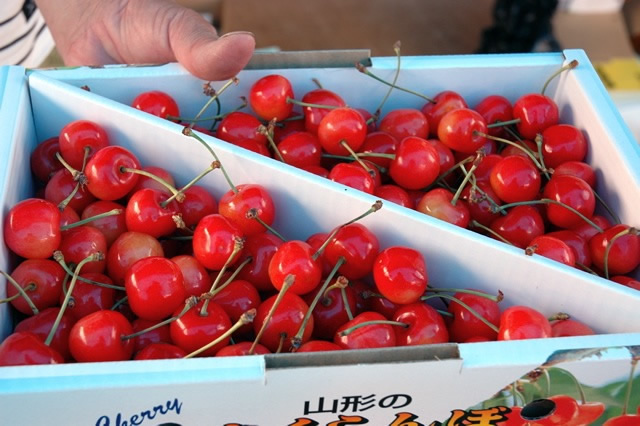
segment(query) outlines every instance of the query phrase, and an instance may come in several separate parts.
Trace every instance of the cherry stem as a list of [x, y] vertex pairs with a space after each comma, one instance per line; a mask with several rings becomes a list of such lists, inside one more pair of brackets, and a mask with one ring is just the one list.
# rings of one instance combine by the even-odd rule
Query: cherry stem
[[128, 300], [128, 296], [125, 296], [123, 297], [114, 303], [114, 305], [109, 309], [113, 311], [114, 311]]
[[368, 174], [373, 177], [375, 173], [371, 168], [367, 166], [367, 165], [349, 145], [347, 141], [343, 140], [341, 140], [340, 145], [341, 145], [349, 152], [351, 156], [357, 163], [361, 165]]
[[478, 158], [476, 158], [468, 172], [465, 173], [464, 166], [458, 166], [463, 170], [464, 176], [463, 180], [458, 187], [451, 200], [451, 205], [455, 206], [464, 188], [469, 181], [478, 165]]
[[253, 260], [251, 256], [249, 256], [240, 264], [238, 266], [233, 272], [225, 281], [225, 282], [220, 285], [216, 287], [214, 291], [205, 293], [199, 297], [206, 299], [212, 299], [226, 287], [233, 282], [242, 269]]
[[[224, 274], [226, 270], [235, 260], [236, 256], [240, 253], [244, 246], [244, 238], [236, 238], [234, 241], [234, 245], [233, 249], [231, 253], [227, 259], [213, 282], [209, 291], [209, 294], [213, 293]], [[200, 311], [200, 316], [207, 316], [207, 310], [210, 298], [207, 298], [204, 302], [202, 307]]]
[[401, 44], [399, 40], [394, 44], [393, 48], [396, 55], [397, 60], [397, 64], [396, 71], [394, 76], [393, 81], [385, 95], [378, 106], [375, 110], [374, 117], [375, 122], [379, 116], [382, 109], [392, 92], [398, 80], [401, 68], [401, 57], [400, 50]]
[[535, 143], [537, 148], [537, 152], [540, 163], [542, 167], [541, 169], [548, 181], [550, 178], [549, 169], [547, 169], [547, 168], [544, 161], [543, 152], [542, 154], [543, 139], [541, 134], [537, 134], [535, 138]]
[[[64, 298], [59, 311], [50, 331], [44, 343], [49, 346], [53, 338], [68, 304], [82, 267], [87, 263], [104, 259], [104, 255], [100, 252], [95, 252], [79, 262], [74, 271], [72, 280], [71, 281], [67, 292]], [[56, 260], [62, 259], [64, 261], [63, 255], [60, 251], [56, 251], [53, 255]]]
[[[470, 203], [478, 203], [485, 200], [491, 204], [491, 209], [498, 209], [500, 206], [494, 199], [476, 184], [476, 179], [475, 175], [471, 175], [471, 187], [469, 196], [468, 201]], [[463, 168], [462, 170], [465, 175], [469, 173]], [[505, 211], [501, 211], [501, 214], [505, 215], [508, 213]], [[477, 197], [476, 193], [480, 193], [480, 197]]]
[[217, 161], [213, 161], [208, 167], [194, 178], [188, 183], [166, 200], [159, 205], [164, 208], [174, 199], [180, 202], [184, 201], [185, 195], [183, 193], [202, 179], [208, 174], [213, 171], [220, 168], [221, 164]]
[[[86, 283], [102, 287], [121, 291], [125, 291], [124, 287], [106, 283], [95, 281], [78, 275], [77, 279]], [[68, 276], [73, 276], [74, 273], [67, 264], [64, 259], [64, 257], [61, 253], [58, 257], [54, 252], [54, 258], [61, 266]]]
[[200, 348], [188, 354], [183, 357], [185, 359], [192, 358], [198, 355], [211, 348], [228, 338], [237, 330], [247, 324], [252, 323], [256, 315], [256, 309], [250, 309], [242, 314], [236, 323], [225, 332], [214, 340]]
[[247, 218], [256, 220], [257, 221], [262, 225], [270, 232], [278, 238], [284, 242], [286, 242], [286, 239], [272, 227], [261, 219], [258, 214], [258, 210], [256, 208], [252, 208], [247, 211], [246, 216]]
[[121, 336], [121, 340], [126, 340], [138, 337], [146, 333], [154, 330], [171, 323], [179, 319], [187, 313], [191, 308], [195, 307], [199, 300], [194, 296], [189, 296], [185, 301], [184, 307], [181, 312], [176, 315], [164, 320], [144, 329], [128, 335]]
[[[317, 304], [322, 298], [326, 297], [325, 293], [331, 281], [341, 266], [347, 261], [342, 255], [338, 260], [325, 280], [309, 306], [307, 311], [296, 334], [292, 339], [292, 345], [294, 349], [298, 348], [302, 342], [303, 335], [307, 325]], [[345, 281], [347, 279], [341, 276], [336, 279]]]
[[498, 333], [499, 329], [493, 324], [486, 319], [474, 309], [467, 304], [455, 297], [450, 295], [438, 293], [439, 294], [426, 296], [421, 297], [421, 300], [425, 301], [430, 299], [437, 298], [444, 298], [459, 304], [495, 332]]
[[346, 286], [340, 286], [340, 289], [341, 295], [347, 316], [349, 320], [352, 320], [354, 317], [349, 304], [346, 292]]
[[388, 82], [372, 73], [371, 71], [367, 69], [364, 65], [360, 63], [355, 64], [357, 70], [363, 73], [384, 84], [388, 85], [393, 88], [412, 94], [434, 104], [437, 102], [431, 98], [422, 94], [406, 88], [404, 88]]
[[574, 59], [567, 64], [563, 66], [559, 69], [554, 72], [547, 80], [543, 86], [542, 91], [541, 89], [541, 94], [544, 95], [547, 88], [551, 81], [557, 76], [564, 71], [576, 68], [579, 64], [577, 60]]
[[173, 121], [194, 122], [192, 123], [198, 122], [209, 121], [211, 120], [216, 121], [221, 119], [228, 115], [232, 112], [236, 112], [241, 110], [245, 108], [248, 104], [245, 97], [241, 97], [244, 102], [239, 106], [230, 111], [223, 114], [217, 114], [213, 116], [208, 117], [192, 118], [186, 118], [184, 117], [167, 115], [166, 119]]
[[515, 119], [504, 121], [497, 121], [490, 124], [487, 124], [487, 128], [491, 129], [492, 128], [503, 127], [508, 126], [514, 124], [520, 123], [521, 119], [519, 117]]
[[147, 171], [133, 168], [129, 168], [123, 166], [119, 169], [121, 173], [127, 173], [127, 172], [136, 174], [144, 176], [153, 180], [169, 190], [174, 196], [174, 197], [178, 195], [178, 190], [170, 184], [164, 179]]
[[441, 288], [427, 287], [427, 292], [442, 293], [442, 292], [455, 293], [461, 293], [474, 295], [482, 297], [496, 302], [500, 302], [504, 299], [504, 295], [502, 291], [498, 290], [498, 294], [494, 296], [495, 295], [488, 294], [484, 292], [471, 289], [459, 288]]
[[618, 216], [612, 208], [602, 199], [598, 193], [594, 190], [593, 192], [596, 199], [602, 206], [607, 212], [609, 214], [616, 224], [620, 224], [621, 222], [620, 218]]
[[320, 256], [326, 247], [331, 241], [335, 236], [340, 229], [348, 225], [358, 221], [362, 219], [370, 214], [375, 212], [381, 209], [383, 204], [381, 200], [377, 200], [371, 207], [371, 208], [364, 213], [357, 217], [345, 223], [334, 229], [332, 233], [327, 237], [323, 243], [312, 256], [312, 259], [315, 260]]
[[541, 198], [543, 199], [517, 202], [502, 205], [494, 212], [498, 212], [515, 206], [522, 205], [545, 204], [550, 204], [548, 203], [559, 205], [569, 210], [580, 217], [582, 219], [599, 232], [603, 232], [602, 228], [578, 211], [572, 207], [566, 204], [559, 201], [546, 198]]
[[373, 320], [369, 321], [366, 321], [352, 326], [344, 330], [339, 333], [340, 336], [346, 336], [350, 334], [354, 331], [360, 328], [371, 325], [375, 325], [384, 324], [391, 325], [400, 326], [404, 328], [408, 328], [409, 324], [397, 321], [385, 320]]
[[518, 133], [513, 130], [509, 127], [504, 127], [504, 130], [508, 133], [515, 139], [520, 142], [522, 142], [522, 139]]
[[275, 123], [276, 125], [276, 120], [274, 119], [267, 124], [267, 126], [261, 125], [258, 128], [258, 132], [266, 137], [268, 142], [275, 154], [281, 162], [286, 163], [284, 158], [278, 148], [273, 138]]
[[445, 184], [444, 181], [446, 177], [453, 173], [457, 168], [462, 166], [472, 161], [474, 161], [474, 157], [470, 156], [461, 160], [445, 171], [438, 176], [436, 180], [424, 189], [425, 192], [427, 192], [435, 187], [440, 185]]
[[287, 97], [286, 102], [287, 103], [293, 104], [305, 107], [311, 108], [330, 109], [334, 109], [338, 108], [338, 106], [330, 105], [318, 104], [310, 103], [299, 101], [289, 97]]
[[524, 146], [512, 141], [502, 138], [494, 136], [478, 131], [473, 131], [474, 135], [478, 135], [495, 141], [504, 143], [515, 147], [521, 150], [526, 153], [529, 158], [533, 161], [537, 168], [543, 171], [546, 171], [540, 163], [536, 157], [529, 149], [524, 147]]
[[35, 316], [40, 312], [26, 292], [27, 291], [32, 291], [36, 289], [36, 284], [31, 282], [23, 288], [12, 276], [3, 271], [0, 271], [0, 274], [2, 274], [10, 284], [14, 286], [18, 293], [14, 296], [6, 299], [0, 300], [0, 303], [9, 302], [15, 299], [20, 296], [24, 298], [26, 302], [32, 311]]
[[576, 263], [575, 263], [577, 267], [593, 275], [598, 275], [595, 271], [585, 265], [581, 263], [576, 261]]
[[77, 182], [74, 188], [66, 198], [61, 201], [60, 202], [57, 206], [57, 208], [62, 212], [75, 196], [79, 190], [81, 185], [80, 182]]
[[506, 239], [501, 235], [492, 229], [486, 226], [475, 220], [471, 220], [470, 222], [470, 226], [478, 228], [483, 230], [505, 243], [513, 246], [514, 244], [509, 241]]
[[237, 193], [238, 191], [234, 184], [232, 182], [226, 170], [220, 161], [217, 155], [210, 145], [206, 142], [189, 127], [185, 127], [183, 130], [184, 135], [192, 137], [202, 144], [210, 153], [219, 164], [219, 167], [223, 174], [228, 184], [234, 193]]
[[66, 225], [60, 226], [60, 231], [65, 231], [76, 227], [81, 226], [96, 220], [101, 219], [112, 216], [115, 216], [123, 213], [124, 209], [117, 208], [101, 213]]
[[[198, 113], [196, 114], [195, 119], [189, 126], [189, 128], [193, 128], [195, 121], [199, 119], [206, 109], [229, 87], [233, 84], [237, 85], [239, 81], [237, 77], [234, 77], [229, 80], [217, 91], [213, 90], [210, 86], [205, 86], [205, 92], [210, 94], [210, 98], [208, 100]], [[210, 89], [208, 93], [206, 89]]]
[[625, 229], [621, 231], [611, 238], [612, 239], [608, 242], [604, 252], [603, 260], [604, 270], [605, 279], [609, 279], [609, 271], [608, 262], [609, 254], [614, 242], [619, 238], [625, 235], [631, 234], [632, 235], [638, 235], [638, 229], [630, 227]]
[[275, 312], [286, 292], [293, 284], [295, 281], [295, 275], [290, 274], [285, 278], [282, 286], [279, 292], [264, 321], [251, 346], [248, 351], [249, 356], [255, 352], [255, 348], [265, 331], [267, 326]]
[[66, 162], [62, 156], [58, 151], [55, 155], [58, 160], [63, 166], [63, 167], [69, 171], [74, 179], [75, 180], [77, 180], [79, 176], [83, 174], [82, 172], [76, 169]]
[[316, 78], [311, 78], [311, 80], [319, 89], [323, 89], [323, 87], [319, 80]]

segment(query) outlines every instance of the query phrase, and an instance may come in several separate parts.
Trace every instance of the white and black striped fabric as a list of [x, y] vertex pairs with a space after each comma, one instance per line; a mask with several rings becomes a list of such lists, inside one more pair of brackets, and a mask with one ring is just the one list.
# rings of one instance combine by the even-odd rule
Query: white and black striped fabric
[[52, 51], [54, 44], [52, 37], [45, 23], [44, 19], [33, 0], [0, 0], [0, 65], [19, 65], [32, 68], [40, 65]]

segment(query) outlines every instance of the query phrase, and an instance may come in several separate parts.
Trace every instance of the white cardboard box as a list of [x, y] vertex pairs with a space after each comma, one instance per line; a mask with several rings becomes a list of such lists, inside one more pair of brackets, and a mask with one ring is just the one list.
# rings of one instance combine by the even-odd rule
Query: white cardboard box
[[[66, 424], [124, 425], [168, 423], [187, 425], [220, 424], [329, 424], [344, 416], [359, 416], [376, 425], [391, 424], [406, 412], [416, 416], [417, 425], [445, 419], [453, 409], [466, 409], [493, 396], [496, 392], [552, 357], [571, 349], [608, 348], [601, 357], [586, 356], [582, 362], [568, 362], [566, 367], [590, 365], [581, 381], [602, 384], [626, 379], [629, 369], [629, 351], [619, 347], [640, 345], [640, 293], [538, 256], [526, 257], [522, 251], [474, 233], [386, 202], [383, 209], [361, 221], [376, 233], [383, 247], [403, 243], [420, 250], [426, 258], [431, 284], [443, 287], [466, 286], [505, 293], [504, 306], [523, 302], [549, 315], [565, 311], [604, 334], [587, 337], [484, 343], [308, 355], [288, 354], [221, 359], [201, 359], [0, 368], [0, 423], [13, 425]], [[160, 88], [175, 96], [185, 115], [195, 115], [204, 100], [200, 82], [173, 64], [157, 67], [114, 67], [25, 73], [21, 67], [1, 68], [0, 145], [0, 200], [4, 215], [13, 203], [31, 194], [28, 157], [37, 142], [57, 133], [69, 120], [84, 118], [102, 123], [114, 142], [134, 150], [143, 164], [155, 164], [173, 170], [178, 183], [185, 183], [210, 162], [206, 149], [181, 134], [181, 127], [125, 106], [141, 91]], [[461, 92], [471, 105], [487, 94], [498, 93], [513, 99], [526, 92], [539, 91], [546, 78], [564, 62], [577, 58], [580, 67], [562, 75], [547, 90], [560, 106], [561, 119], [583, 128], [590, 138], [589, 161], [598, 169], [599, 192], [627, 223], [637, 224], [640, 201], [640, 147], [636, 144], [583, 52], [571, 50], [556, 54], [425, 57], [404, 57], [398, 84], [431, 94], [448, 88]], [[302, 238], [321, 230], [326, 231], [366, 210], [375, 199], [367, 195], [207, 137], [236, 184], [256, 181], [270, 188], [277, 206], [275, 227], [288, 238]], [[318, 78], [325, 87], [339, 92], [351, 106], [375, 105], [387, 89], [351, 68], [243, 70], [239, 85], [224, 95], [231, 99], [245, 93], [252, 82], [268, 73], [281, 72], [293, 80], [297, 96], [314, 87], [311, 78]], [[372, 71], [386, 79], [395, 73], [396, 58], [373, 58]], [[386, 108], [421, 105], [420, 99], [395, 91]], [[211, 173], [203, 182], [217, 197], [228, 188], [221, 174]], [[1, 336], [9, 334], [12, 323], [6, 306], [0, 306]], [[10, 257], [4, 245], [0, 252], [0, 267], [8, 269]], [[86, 84], [92, 92], [79, 89]]]

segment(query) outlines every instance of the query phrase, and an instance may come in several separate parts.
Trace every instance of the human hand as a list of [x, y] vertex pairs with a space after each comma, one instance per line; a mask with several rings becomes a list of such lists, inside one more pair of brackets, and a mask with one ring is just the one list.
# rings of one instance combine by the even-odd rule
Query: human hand
[[248, 63], [256, 44], [252, 34], [243, 32], [230, 33], [218, 38], [215, 28], [195, 11], [178, 5], [170, 0], [36, 0], [55, 40], [56, 46], [66, 65], [100, 65], [117, 63], [140, 64], [179, 62], [192, 74], [204, 80], [215, 81], [227, 79], [235, 75]]

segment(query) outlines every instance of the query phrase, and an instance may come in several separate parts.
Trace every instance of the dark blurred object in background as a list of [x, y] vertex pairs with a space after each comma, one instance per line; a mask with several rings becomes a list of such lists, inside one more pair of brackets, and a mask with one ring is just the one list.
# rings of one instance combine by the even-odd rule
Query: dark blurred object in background
[[557, 51], [561, 49], [553, 34], [552, 19], [558, 5], [558, 0], [496, 0], [493, 11], [493, 25], [483, 31], [478, 53], [524, 53], [536, 51]]

